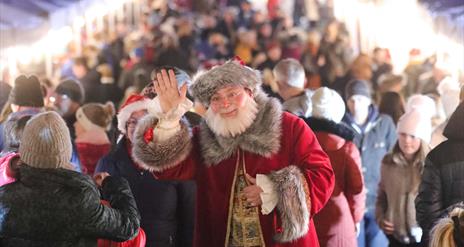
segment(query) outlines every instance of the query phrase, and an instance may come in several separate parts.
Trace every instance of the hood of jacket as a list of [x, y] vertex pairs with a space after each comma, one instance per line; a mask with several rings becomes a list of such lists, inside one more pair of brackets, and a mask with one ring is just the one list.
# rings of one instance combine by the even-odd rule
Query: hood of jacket
[[282, 105], [283, 110], [286, 111], [290, 112], [298, 116], [304, 117], [308, 117], [311, 115], [312, 111], [312, 102], [311, 98], [313, 94], [313, 91], [306, 89], [303, 93], [297, 96], [291, 98], [285, 101]]
[[304, 119], [310, 128], [314, 131], [321, 146], [326, 150], [337, 150], [341, 148], [347, 141], [353, 141], [354, 137], [354, 132], [347, 126], [343, 122], [337, 123], [330, 120], [312, 117]]

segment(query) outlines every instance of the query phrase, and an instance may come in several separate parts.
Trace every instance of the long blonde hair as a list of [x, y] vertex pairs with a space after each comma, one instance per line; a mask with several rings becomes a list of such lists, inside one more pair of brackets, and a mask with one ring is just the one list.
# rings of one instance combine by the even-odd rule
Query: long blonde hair
[[431, 231], [430, 247], [460, 247], [457, 243], [455, 237], [460, 237], [462, 242], [464, 240], [462, 235], [464, 228], [464, 204], [461, 203], [458, 207], [454, 208], [448, 217], [443, 218], [438, 221]]
[[425, 141], [421, 140], [421, 144], [420, 145], [419, 150], [417, 150], [414, 156], [414, 158], [412, 162], [407, 162], [406, 159], [399, 146], [399, 141], [397, 141], [392, 151], [391, 152], [391, 158], [394, 163], [399, 164], [404, 164], [409, 163], [413, 165], [414, 166], [418, 165], [421, 166], [421, 170], [424, 165], [424, 163], [426, 156], [430, 150], [427, 143]]

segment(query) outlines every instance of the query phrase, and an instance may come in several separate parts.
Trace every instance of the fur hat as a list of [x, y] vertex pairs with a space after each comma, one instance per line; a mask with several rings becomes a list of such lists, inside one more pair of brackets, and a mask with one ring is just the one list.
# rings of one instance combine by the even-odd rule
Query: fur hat
[[38, 114], [31, 118], [27, 123], [24, 129], [21, 139], [21, 144], [19, 148], [20, 158], [23, 162], [32, 167], [41, 168], [67, 168], [71, 159], [72, 149], [70, 134], [65, 122], [58, 113], [51, 111]]
[[431, 119], [436, 113], [436, 107], [435, 103], [433, 99], [425, 95], [417, 94], [416, 94], [409, 97], [406, 104], [405, 111], [407, 112], [411, 110], [413, 109], [411, 108], [416, 108], [422, 113], [428, 115]]
[[210, 99], [216, 91], [226, 86], [239, 85], [251, 89], [254, 94], [258, 90], [259, 90], [261, 82], [261, 77], [259, 72], [243, 64], [238, 60], [234, 59], [235, 60], [230, 60], [221, 65], [215, 66], [211, 69], [205, 72], [200, 72], [195, 75], [193, 79], [193, 83], [189, 90], [194, 98], [205, 106], [209, 106]]
[[120, 108], [119, 112], [117, 115], [118, 125], [118, 129], [122, 134], [126, 134], [126, 124], [128, 120], [132, 114], [133, 113], [140, 110], [147, 110], [147, 112], [150, 107], [155, 107], [154, 104], [153, 100], [151, 100], [145, 96], [136, 94], [131, 94]]
[[330, 120], [339, 123], [342, 119], [345, 113], [345, 105], [343, 100], [341, 96], [335, 91], [326, 87], [321, 87], [315, 91], [312, 97], [312, 116], [316, 118], [320, 118]]
[[404, 114], [400, 118], [397, 125], [397, 133], [405, 133], [416, 137], [421, 139], [427, 143], [430, 143], [431, 135], [432, 131], [431, 120], [427, 114], [423, 114], [420, 109], [416, 108], [412, 108]]
[[80, 83], [76, 81], [71, 79], [68, 79], [63, 81], [59, 84], [55, 90], [56, 93], [63, 95], [67, 95], [71, 100], [80, 104], [84, 102], [85, 97], [85, 93], [83, 88], [81, 84]]
[[39, 80], [36, 76], [32, 76], [28, 77], [22, 75], [17, 77], [15, 81], [15, 85], [10, 92], [9, 97], [10, 103], [21, 106], [40, 107], [44, 107], [44, 102], [42, 90]]
[[115, 114], [115, 110], [114, 106], [112, 102], [107, 102], [105, 105], [97, 103], [91, 103], [85, 104], [79, 108], [76, 112], [76, 118], [80, 125], [81, 124], [84, 129], [88, 131], [93, 129], [97, 129], [105, 131], [108, 131], [111, 127], [112, 120]]
[[367, 97], [371, 100], [371, 92], [369, 87], [369, 83], [367, 81], [355, 79], [356, 80], [352, 80], [346, 85], [345, 90], [345, 99], [348, 100], [354, 95], [362, 95]]

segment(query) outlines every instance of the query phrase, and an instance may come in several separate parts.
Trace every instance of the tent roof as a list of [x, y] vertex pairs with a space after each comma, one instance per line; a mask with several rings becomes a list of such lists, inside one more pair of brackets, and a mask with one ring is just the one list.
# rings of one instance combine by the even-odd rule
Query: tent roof
[[26, 45], [39, 39], [47, 33], [51, 29], [57, 29], [71, 23], [76, 16], [84, 14], [85, 10], [93, 4], [96, 0], [0, 0], [0, 49], [15, 45], [22, 44]]
[[460, 43], [464, 43], [464, 0], [449, 0], [445, 1], [441, 0], [419, 0], [419, 2], [426, 6], [429, 11], [434, 19], [435, 23], [435, 29], [440, 32], [452, 38]]

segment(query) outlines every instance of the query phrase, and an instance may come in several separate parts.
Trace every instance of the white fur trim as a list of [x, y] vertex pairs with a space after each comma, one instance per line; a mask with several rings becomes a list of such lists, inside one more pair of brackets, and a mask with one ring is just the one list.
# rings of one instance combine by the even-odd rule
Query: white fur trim
[[[186, 112], [190, 110], [193, 106], [193, 102], [192, 102], [188, 99], [186, 99], [175, 108], [170, 111], [166, 113], [163, 113], [159, 100], [159, 99], [157, 95], [151, 102], [149, 107], [148, 110], [149, 114], [153, 115], [160, 119], [168, 120], [173, 121], [179, 121]], [[168, 127], [169, 129], [169, 126], [165, 126], [163, 127]]]
[[159, 119], [160, 113], [162, 113], [163, 112], [160, 105], [159, 98], [157, 95], [156, 97], [151, 100], [150, 101], [149, 105], [151, 106], [147, 108], [149, 114], [152, 114], [158, 117]]
[[77, 120], [82, 126], [86, 131], [97, 130], [101, 130], [105, 132], [106, 130], [106, 128], [100, 126], [93, 123], [89, 120], [85, 114], [82, 109], [82, 107], [80, 107], [76, 112], [76, 118]]
[[118, 129], [121, 133], [126, 134], [126, 123], [130, 117], [132, 113], [141, 110], [147, 110], [152, 107], [157, 107], [153, 104], [152, 100], [147, 99], [143, 99], [145, 100], [135, 102], [122, 108], [117, 115], [118, 125]]

